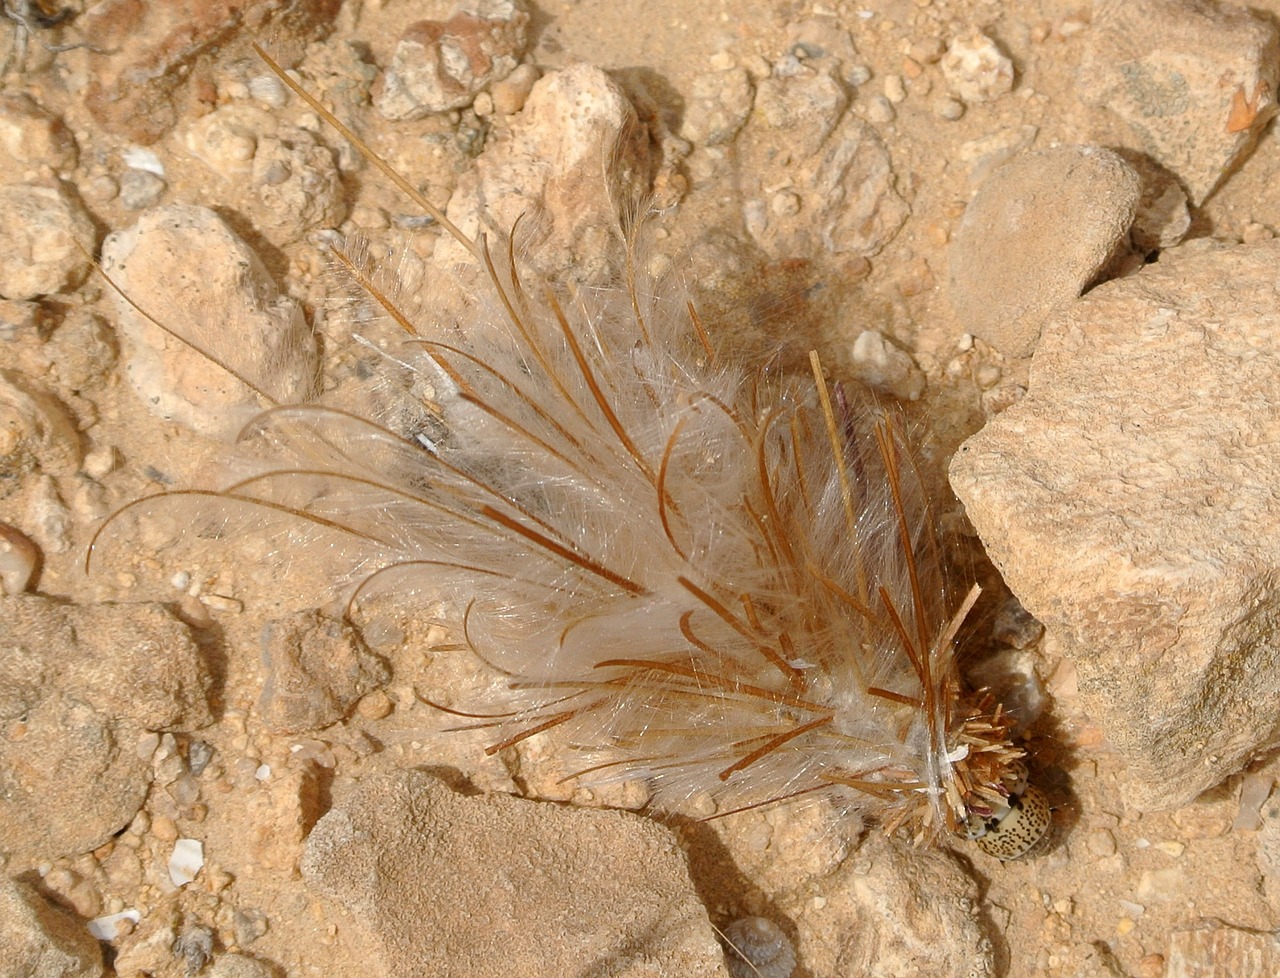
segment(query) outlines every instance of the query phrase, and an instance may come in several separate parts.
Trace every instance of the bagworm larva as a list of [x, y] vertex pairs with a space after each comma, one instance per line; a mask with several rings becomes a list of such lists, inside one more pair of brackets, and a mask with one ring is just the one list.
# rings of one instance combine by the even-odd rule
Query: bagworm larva
[[1033, 848], [1048, 828], [1048, 807], [1027, 781], [1021, 750], [1011, 743], [1012, 720], [990, 696], [965, 692], [956, 662], [956, 636], [979, 591], [956, 595], [947, 587], [930, 507], [897, 416], [828, 386], [815, 353], [810, 377], [786, 378], [718, 358], [692, 305], [666, 283], [648, 281], [637, 257], [635, 228], [625, 228], [627, 258], [612, 287], [575, 291], [524, 278], [513, 240], [470, 239], [263, 53], [280, 79], [340, 131], [468, 252], [483, 280], [459, 320], [443, 324], [416, 320], [399, 300], [394, 281], [346, 249], [334, 251], [354, 281], [404, 333], [394, 359], [410, 383], [434, 391], [433, 408], [406, 422], [317, 404], [275, 406], [255, 418], [241, 436], [261, 447], [253, 473], [215, 492], [191, 492], [213, 507], [248, 510], [329, 537], [352, 608], [381, 590], [426, 595], [450, 608], [460, 640], [507, 678], [502, 700], [455, 712], [468, 725], [492, 728], [492, 753], [546, 731], [581, 756], [580, 783], [644, 777], [658, 808], [673, 809], [707, 792], [724, 812], [818, 794], [919, 841], [948, 835], [971, 838], [1002, 859]]

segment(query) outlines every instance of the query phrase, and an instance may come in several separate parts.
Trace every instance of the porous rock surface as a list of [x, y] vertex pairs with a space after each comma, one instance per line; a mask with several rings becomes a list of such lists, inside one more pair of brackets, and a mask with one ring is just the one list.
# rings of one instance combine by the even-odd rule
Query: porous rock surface
[[[526, 231], [536, 228], [538, 252], [529, 256], [544, 273], [555, 274], [568, 270], [589, 277], [599, 252], [616, 230], [619, 208], [642, 199], [652, 168], [647, 136], [626, 93], [603, 70], [590, 64], [576, 64], [544, 76], [535, 83], [508, 140], [486, 149], [477, 160], [474, 173], [463, 175], [447, 210], [448, 218], [469, 234], [486, 232], [501, 236], [521, 223]], [[439, 256], [454, 260], [465, 259], [465, 253], [456, 242], [444, 242]]]
[[866, 257], [878, 254], [906, 222], [911, 207], [899, 192], [891, 153], [874, 127], [846, 111], [850, 99], [839, 77], [848, 65], [835, 55], [809, 61], [807, 73], [763, 79], [757, 90], [754, 107], [744, 132], [744, 185], [746, 229], [759, 247], [772, 256], [790, 256], [821, 251]]
[[1125, 239], [1142, 194], [1138, 174], [1116, 154], [1099, 146], [1065, 146], [1025, 152], [995, 171], [979, 188], [959, 223], [950, 251], [950, 300], [955, 313], [968, 332], [990, 343], [1007, 356], [1024, 357], [1032, 354], [1044, 323], [1054, 309], [1077, 298]]
[[1276, 110], [1276, 84], [1280, 77], [1280, 42], [1275, 24], [1240, 6], [1176, 0], [1113, 0], [1095, 5], [1093, 28], [1077, 75], [1081, 100], [1111, 111], [1121, 124], [1114, 134], [1125, 146], [1143, 151], [1179, 176], [1196, 205], [1208, 197], [1252, 146]]
[[1165, 978], [1268, 978], [1280, 971], [1280, 936], [1227, 925], [1220, 921], [1206, 920], [1194, 927], [1177, 931], [1170, 935]]
[[421, 119], [432, 113], [467, 107], [487, 85], [505, 78], [517, 67], [526, 44], [529, 15], [516, 0], [470, 0], [461, 4], [447, 21], [419, 21], [409, 26], [399, 40], [391, 62], [384, 73], [375, 100], [375, 107], [389, 120]]
[[310, 886], [340, 903], [373, 934], [380, 951], [376, 973], [401, 978], [482, 978], [512, 975], [610, 974], [619, 978], [658, 978], [663, 975], [724, 976], [723, 954], [689, 880], [684, 857], [669, 832], [653, 822], [626, 813], [555, 806], [502, 795], [465, 796], [426, 772], [407, 771], [364, 778], [316, 824], [307, 842], [301, 870]]
[[275, 732], [296, 733], [324, 727], [345, 717], [362, 696], [388, 681], [391, 674], [387, 665], [367, 649], [356, 631], [349, 623], [308, 611], [270, 622], [263, 628], [261, 648], [263, 665], [266, 675], [259, 703], [264, 722]]
[[132, 818], [145, 798], [149, 783], [150, 753], [138, 751], [145, 731], [194, 729], [210, 722], [209, 674], [186, 628], [159, 605], [66, 605], [33, 595], [0, 599], [0, 722], [5, 725], [0, 741], [0, 851], [25, 864], [98, 847]]
[[0, 978], [96, 978], [103, 974], [102, 952], [97, 942], [73, 915], [53, 906], [30, 884], [0, 875]]
[[1183, 247], [1133, 277], [1105, 284], [1062, 311], [1048, 326], [1032, 364], [1029, 395], [966, 442], [952, 463], [951, 480], [983, 542], [1011, 588], [1078, 667], [1081, 701], [1128, 764], [1127, 798], [1143, 810], [1182, 805], [1280, 741], [1280, 653], [1273, 638], [1280, 621], [1280, 506], [1273, 488], [1280, 482], [1280, 458], [1273, 449], [1280, 435], [1280, 242], [1255, 246]]
[[202, 207], [177, 203], [147, 211], [132, 228], [110, 235], [103, 245], [102, 267], [122, 291], [117, 303], [127, 354], [129, 381], [153, 413], [206, 434], [232, 439], [245, 421], [263, 406], [254, 393], [231, 373], [209, 368], [210, 358], [230, 368], [278, 404], [304, 400], [314, 387], [317, 348], [298, 306], [280, 294], [259, 257], [216, 213]]
[[6, 244], [0, 255], [0, 295], [7, 299], [27, 300], [38, 296], [68, 292], [84, 280], [90, 265], [87, 255], [95, 240], [95, 231], [88, 216], [73, 194], [60, 184], [46, 185], [20, 183], [0, 186], [0, 231]]

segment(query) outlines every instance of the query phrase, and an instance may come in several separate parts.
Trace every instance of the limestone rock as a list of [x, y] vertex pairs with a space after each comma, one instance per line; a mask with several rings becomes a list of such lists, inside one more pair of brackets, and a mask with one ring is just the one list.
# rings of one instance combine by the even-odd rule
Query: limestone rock
[[892, 343], [876, 330], [865, 330], [855, 339], [851, 352], [853, 373], [862, 383], [873, 390], [885, 392], [903, 401], [913, 401], [918, 399], [924, 391], [927, 379], [908, 353]]
[[74, 916], [51, 905], [30, 885], [0, 875], [0, 978], [97, 978], [104, 973], [101, 949], [97, 942]]
[[488, 84], [506, 78], [516, 67], [526, 46], [529, 15], [517, 0], [466, 0], [447, 21], [420, 21], [409, 26], [400, 39], [374, 98], [376, 108], [385, 118], [393, 120], [418, 120], [432, 113], [467, 107]]
[[[314, 386], [317, 368], [316, 344], [297, 305], [280, 295], [258, 256], [212, 210], [188, 205], [170, 205], [145, 213], [133, 228], [110, 235], [103, 246], [103, 268], [130, 301], [118, 297], [117, 305], [127, 353], [127, 374], [134, 389], [156, 415], [209, 435], [233, 439], [245, 421], [262, 407], [253, 391], [217, 364], [226, 365], [278, 404], [306, 400]], [[147, 319], [137, 309], [145, 311], [161, 325]]]
[[37, 702], [48, 690], [56, 689], [88, 704], [111, 720], [128, 720], [147, 730], [192, 730], [212, 722], [208, 699], [212, 679], [187, 627], [160, 604], [105, 604], [74, 606], [31, 595], [0, 600], [0, 716], [21, 716], [22, 706]]
[[965, 975], [969, 978], [989, 978], [997, 973], [991, 941], [982, 930], [978, 888], [950, 854], [942, 851], [902, 848], [875, 834], [857, 854], [846, 861], [824, 887], [829, 912], [826, 928], [806, 927], [807, 937], [800, 945], [801, 958], [815, 974], [865, 975], [869, 978], [890, 978], [911, 974]]
[[161, 138], [190, 108], [205, 73], [203, 65], [239, 31], [249, 31], [261, 41], [273, 39], [284, 51], [330, 33], [339, 19], [340, 0], [316, 0], [300, 4], [280, 4], [270, 0], [207, 0], [196, 7], [184, 4], [147, 6], [127, 0], [105, 0], [90, 7], [78, 25], [85, 42], [95, 50], [113, 53], [88, 75], [82, 96], [96, 123], [138, 144], [149, 145]]
[[0, 147], [19, 165], [45, 165], [55, 171], [72, 169], [76, 163], [78, 151], [75, 139], [62, 120], [51, 114], [26, 93], [12, 92], [0, 97]]
[[965, 103], [976, 103], [992, 101], [1013, 90], [1014, 72], [1012, 62], [989, 36], [975, 29], [963, 33], [952, 39], [946, 53], [941, 59], [940, 66], [950, 89]]
[[722, 145], [731, 141], [743, 125], [752, 108], [753, 92], [750, 75], [738, 66], [701, 74], [694, 79], [690, 102], [680, 133], [684, 138], [710, 146]]
[[1280, 972], [1280, 936], [1232, 926], [1216, 921], [1208, 920], [1195, 927], [1176, 931], [1169, 938], [1165, 978], [1267, 978]]
[[253, 104], [231, 102], [196, 120], [182, 135], [185, 146], [220, 178], [216, 186], [218, 205], [242, 213], [264, 237], [279, 248], [298, 241], [315, 228], [335, 228], [346, 217], [346, 199], [333, 152], [308, 130], [280, 123], [278, 114]]
[[83, 456], [80, 434], [75, 420], [69, 411], [47, 386], [16, 371], [0, 369], [0, 498], [15, 490], [19, 478], [38, 471], [57, 476], [69, 476], [79, 469]]
[[849, 96], [843, 85], [829, 72], [817, 71], [786, 77], [770, 77], [760, 81], [755, 101], [755, 124], [760, 130], [785, 133], [791, 153], [798, 158], [815, 155], [831, 135], [849, 104]]
[[964, 329], [988, 342], [1008, 356], [1025, 357], [1033, 351], [1043, 325], [1054, 309], [1076, 299], [1126, 237], [1142, 192], [1137, 174], [1116, 154], [1096, 146], [1069, 146], [1024, 153], [998, 169], [984, 182], [967, 207], [950, 250], [950, 300]]
[[[872, 126], [853, 116], [845, 116], [811, 156], [800, 157], [794, 132], [782, 129], [771, 132], [753, 128], [745, 152], [754, 161], [745, 172], [760, 173], [759, 186], [746, 187], [747, 228], [759, 246], [772, 256], [786, 257], [823, 251], [844, 255], [874, 256], [897, 234], [911, 212], [908, 204], [898, 192], [890, 152]], [[753, 196], [770, 183], [789, 185], [800, 206], [781, 211], [768, 206], [763, 196]], [[775, 179], [786, 173], [785, 182]]]
[[160, 605], [107, 605], [71, 606], [28, 594], [0, 600], [0, 794], [0, 849], [25, 865], [98, 847], [128, 823], [143, 803], [150, 781], [150, 752], [139, 753], [139, 743], [146, 729], [190, 729], [210, 722], [208, 672], [186, 628]]
[[1256, 246], [1175, 248], [1134, 276], [1105, 284], [1064, 309], [1047, 327], [1031, 367], [1029, 394], [963, 445], [952, 464], [952, 482], [984, 544], [1012, 590], [1078, 667], [1081, 703], [1129, 765], [1126, 790], [1132, 803], [1145, 810], [1183, 804], [1280, 742], [1280, 652], [1273, 638], [1280, 623], [1280, 505], [1273, 487], [1280, 483], [1280, 319], [1280, 241]]
[[8, 524], [0, 523], [0, 595], [16, 595], [25, 592], [31, 585], [41, 561], [40, 549], [33, 541], [18, 529]]
[[[845, 817], [821, 801], [798, 801], [735, 816], [707, 826], [727, 854], [727, 862], [760, 889], [759, 901], [746, 904], [750, 911], [776, 917], [793, 939], [805, 974], [869, 976], [891, 978], [901, 975], [960, 975], [987, 978], [994, 974], [993, 949], [979, 911], [980, 891], [955, 856], [942, 850], [911, 847]], [[697, 879], [722, 889], [728, 882], [712, 853], [714, 847], [691, 846]]]
[[83, 281], [89, 269], [89, 255], [96, 239], [93, 225], [80, 203], [59, 185], [12, 184], [0, 187], [0, 235], [6, 243], [0, 254], [0, 297], [24, 301], [38, 296], [68, 292]]
[[[448, 218], [469, 234], [509, 234], [519, 221], [524, 231], [536, 233], [539, 246], [525, 256], [544, 274], [554, 277], [566, 271], [584, 281], [609, 264], [605, 256], [618, 231], [619, 215], [615, 207], [642, 199], [649, 189], [652, 166], [647, 135], [625, 93], [604, 71], [589, 64], [576, 64], [538, 79], [507, 139], [494, 144], [478, 158], [475, 173], [464, 175], [447, 209]], [[435, 253], [445, 263], [468, 258], [455, 242], [444, 241]]]
[[[9, 722], [0, 741], [0, 851], [20, 865], [30, 866], [59, 856], [80, 853], [100, 846], [135, 816], [147, 794], [149, 766], [137, 753], [139, 729], [116, 725], [85, 703], [56, 693], [43, 697], [27, 709], [24, 721]], [[5, 721], [14, 720], [6, 709]]]
[[499, 795], [464, 796], [425, 772], [411, 771], [366, 778], [314, 826], [301, 867], [308, 884], [343, 905], [372, 935], [380, 950], [370, 974], [436, 978], [605, 973], [622, 978], [725, 975], [723, 955], [690, 883], [684, 858], [669, 831], [646, 819], [616, 811], [576, 809]]
[[1112, 0], [1096, 4], [1088, 46], [1077, 77], [1081, 99], [1116, 114], [1127, 131], [1126, 146], [1144, 151], [1180, 177], [1190, 193], [1192, 203], [1199, 206], [1249, 150], [1276, 111], [1276, 88], [1280, 75], [1280, 42], [1274, 24], [1240, 6], [1178, 0]]
[[279, 733], [297, 733], [325, 727], [345, 717], [362, 697], [390, 680], [390, 671], [384, 662], [367, 649], [355, 629], [345, 622], [312, 611], [268, 623], [263, 630], [261, 649], [266, 676], [260, 700], [260, 707], [266, 726]]

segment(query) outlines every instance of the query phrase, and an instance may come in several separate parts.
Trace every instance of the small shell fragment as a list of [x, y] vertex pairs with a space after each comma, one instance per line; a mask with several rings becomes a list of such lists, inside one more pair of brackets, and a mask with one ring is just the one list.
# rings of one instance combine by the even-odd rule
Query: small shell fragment
[[204, 864], [203, 845], [199, 840], [188, 838], [180, 838], [175, 841], [173, 850], [168, 863], [169, 876], [174, 885], [180, 887], [194, 881]]
[[121, 923], [126, 920], [136, 925], [142, 918], [141, 913], [135, 909], [127, 909], [120, 912], [102, 916], [89, 920], [87, 924], [87, 928], [93, 937], [101, 941], [113, 941], [121, 934]]

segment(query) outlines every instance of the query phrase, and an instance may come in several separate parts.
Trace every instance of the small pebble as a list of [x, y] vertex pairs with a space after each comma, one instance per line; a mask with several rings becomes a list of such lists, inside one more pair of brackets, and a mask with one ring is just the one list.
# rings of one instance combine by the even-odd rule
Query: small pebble
[[216, 749], [207, 742], [200, 740], [191, 741], [188, 751], [188, 765], [192, 775], [199, 778], [212, 759]]
[[770, 209], [775, 215], [785, 217], [793, 216], [801, 210], [801, 200], [798, 194], [792, 191], [784, 190], [774, 194], [770, 201]]
[[1012, 90], [1014, 80], [1013, 63], [987, 35], [976, 29], [959, 35], [952, 40], [945, 55], [941, 60], [941, 68], [949, 86], [958, 97], [967, 103], [992, 101]]
[[7, 524], [0, 524], [0, 590], [6, 595], [14, 595], [24, 593], [32, 582], [41, 557], [39, 549], [34, 542], [16, 528]]
[[490, 93], [494, 110], [505, 115], [511, 115], [521, 110], [540, 74], [537, 68], [530, 64], [520, 64], [504, 80], [491, 84]]
[[130, 169], [123, 174], [119, 184], [121, 205], [131, 210], [143, 210], [157, 204], [167, 187], [164, 180], [150, 171]]
[[1091, 853], [1100, 857], [1109, 857], [1117, 852], [1117, 843], [1114, 835], [1109, 829], [1101, 828], [1090, 832], [1086, 839], [1087, 845]]
[[151, 833], [159, 840], [165, 842], [175, 842], [178, 838], [178, 830], [173, 819], [165, 815], [157, 815], [151, 822]]
[[113, 445], [101, 445], [87, 452], [83, 461], [83, 470], [85, 474], [96, 480], [100, 480], [118, 468], [120, 461], [119, 451]]
[[946, 121], [956, 121], [963, 116], [965, 109], [964, 103], [954, 97], [944, 96], [935, 101], [933, 107], [934, 113], [940, 118]]
[[287, 98], [287, 93], [283, 83], [273, 74], [261, 74], [253, 77], [248, 81], [247, 95], [269, 108], [278, 109], [285, 105]]
[[890, 74], [884, 78], [884, 95], [892, 104], [899, 104], [906, 100], [907, 93], [904, 81], [902, 75]]
[[995, 386], [1002, 378], [1002, 370], [997, 364], [983, 363], [974, 371], [974, 381], [981, 390], [988, 390]]
[[390, 697], [382, 689], [376, 689], [362, 698], [357, 705], [357, 711], [363, 719], [374, 720], [383, 719], [393, 711], [394, 704]]
[[87, 924], [88, 930], [99, 941], [112, 941], [125, 934], [131, 927], [126, 929], [122, 924], [137, 924], [141, 919], [141, 913], [135, 909], [130, 909], [89, 920]]
[[882, 95], [878, 95], [871, 98], [868, 102], [866, 110], [866, 117], [869, 121], [879, 123], [887, 123], [893, 121], [896, 115], [894, 108], [889, 99]]
[[79, 188], [81, 195], [87, 202], [100, 205], [108, 203], [116, 198], [121, 190], [119, 184], [114, 178], [107, 174], [99, 174], [86, 180]]
[[855, 375], [871, 388], [889, 393], [901, 400], [916, 401], [923, 393], [926, 381], [924, 375], [908, 353], [887, 340], [877, 331], [865, 330], [855, 340], [851, 352]]

